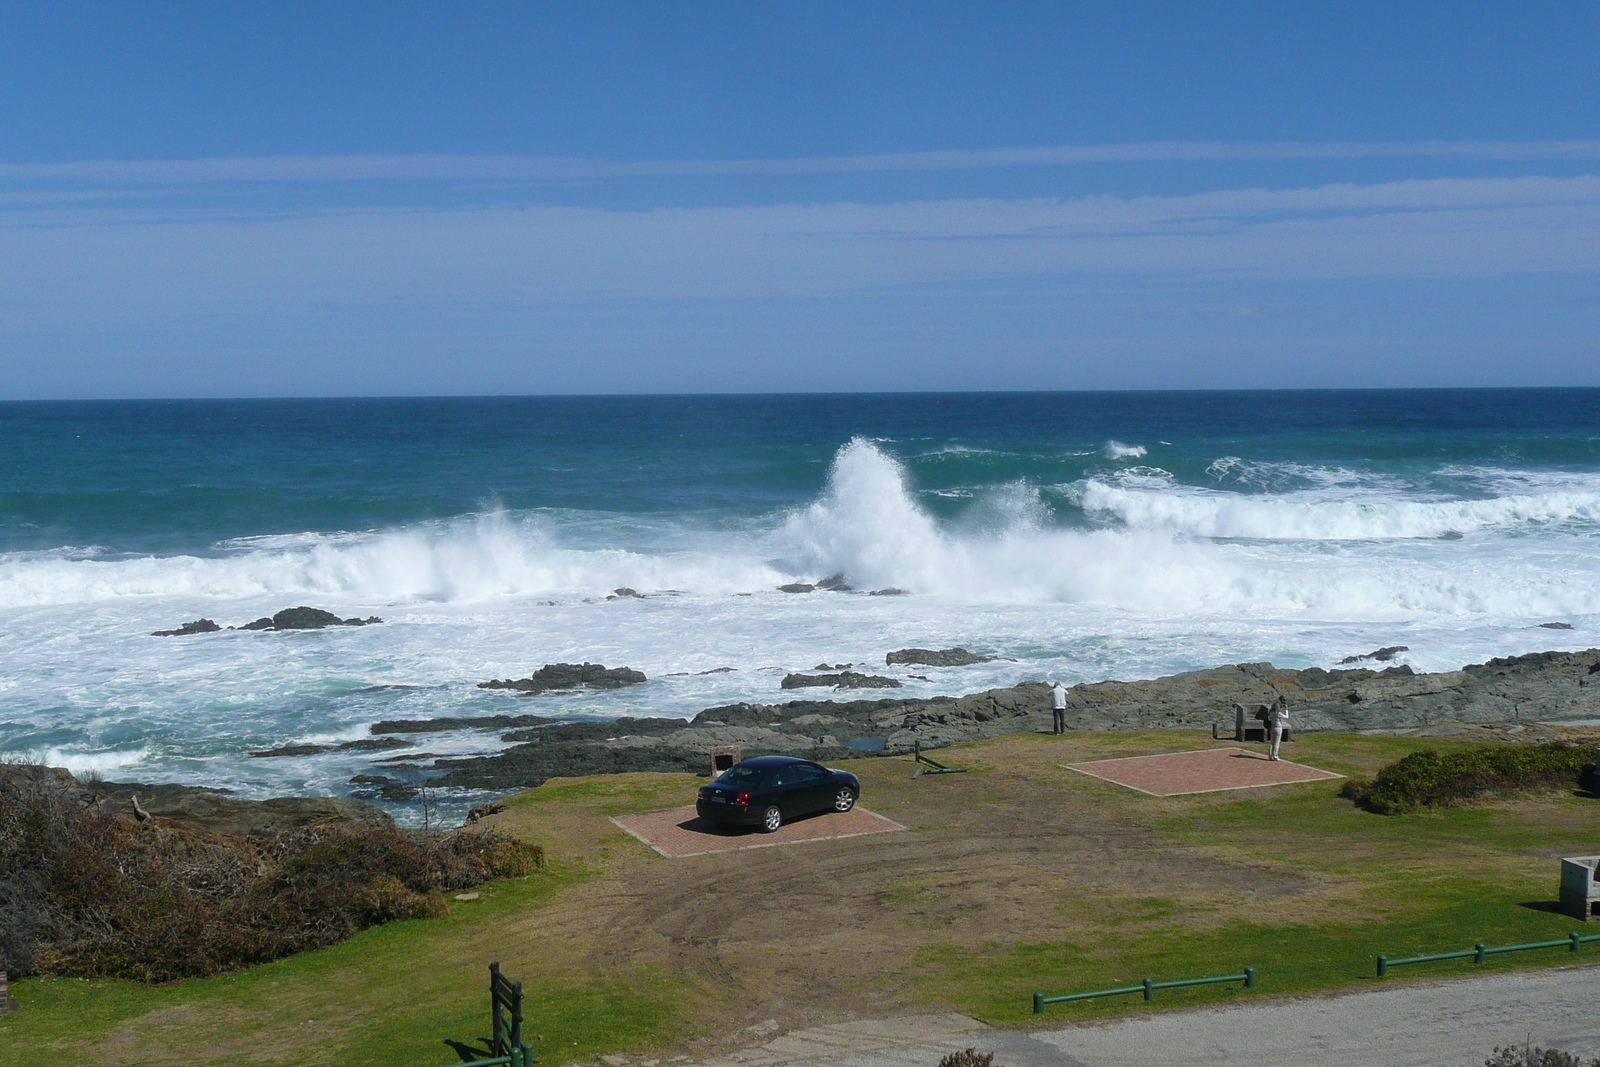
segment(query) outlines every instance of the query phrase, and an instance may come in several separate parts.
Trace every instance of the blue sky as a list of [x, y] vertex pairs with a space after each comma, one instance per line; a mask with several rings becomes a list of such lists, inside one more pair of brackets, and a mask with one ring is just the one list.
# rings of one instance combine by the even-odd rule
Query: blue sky
[[744, 4], [10, 4], [0, 16], [0, 397], [1583, 384], [1600, 385], [1600, 9], [1587, 4]]

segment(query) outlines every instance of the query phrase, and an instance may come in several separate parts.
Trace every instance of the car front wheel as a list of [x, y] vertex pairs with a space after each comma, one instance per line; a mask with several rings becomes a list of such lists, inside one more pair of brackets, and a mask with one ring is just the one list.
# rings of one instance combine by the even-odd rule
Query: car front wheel
[[842, 786], [836, 793], [833, 804], [833, 810], [837, 813], [849, 812], [854, 806], [856, 799], [855, 791]]
[[781, 825], [782, 819], [781, 810], [776, 806], [768, 806], [763, 813], [761, 828], [763, 832], [769, 833], [776, 832]]

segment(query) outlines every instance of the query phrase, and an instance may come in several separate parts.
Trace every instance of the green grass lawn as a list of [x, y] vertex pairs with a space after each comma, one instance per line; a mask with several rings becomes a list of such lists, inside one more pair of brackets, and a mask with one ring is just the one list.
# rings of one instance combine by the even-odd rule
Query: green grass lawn
[[[962, 840], [953, 819], [990, 809], [1011, 820], [1019, 787], [1088, 813], [1164, 856], [1133, 895], [1027, 873], [1045, 888], [1030, 916], [981, 939], [938, 913], [940, 859], [925, 869], [884, 861], [861, 869], [862, 931], [896, 964], [886, 971], [861, 970], [860, 989], [892, 988], [895, 1010], [960, 1010], [1000, 1025], [1029, 1024], [1033, 991], [1054, 994], [1257, 968], [1258, 990], [1213, 986], [1158, 992], [1156, 1009], [1323, 989], [1373, 987], [1373, 958], [1563, 937], [1576, 924], [1553, 911], [1557, 855], [1600, 851], [1600, 802], [1560, 793], [1402, 817], [1372, 816], [1339, 797], [1337, 780], [1246, 792], [1153, 799], [1065, 769], [1068, 761], [1210, 745], [1193, 731], [1075, 734], [1064, 740], [1021, 734], [948, 751], [970, 774], [912, 781], [904, 760], [857, 760], [873, 808], [913, 828], [878, 847], [935, 857]], [[603, 1052], [675, 1049], [686, 1035], [719, 1026], [718, 1000], [741, 987], [739, 971], [716, 986], [656, 953], [592, 950], [593, 931], [626, 922], [639, 879], [712, 877], [710, 861], [660, 859], [604, 819], [605, 815], [678, 805], [696, 780], [689, 775], [629, 775], [554, 782], [514, 799], [500, 826], [545, 845], [551, 868], [541, 874], [484, 885], [480, 900], [452, 903], [451, 915], [374, 928], [344, 944], [229, 975], [149, 987], [126, 982], [29, 978], [12, 984], [20, 1012], [0, 1020], [0, 1064], [83, 1059], [102, 1064], [221, 1063], [417, 1067], [458, 1061], [448, 1040], [472, 1043], [488, 1033], [487, 962], [495, 960], [527, 989], [526, 1031], [545, 1065], [592, 1061]], [[1304, 734], [1289, 757], [1346, 774], [1365, 773], [1420, 747], [1457, 748], [1454, 742]], [[1405, 968], [1383, 982], [1572, 963], [1566, 950], [1549, 950]], [[1138, 995], [1048, 1007], [1045, 1022], [1068, 1021], [1146, 1008]], [[1237, 874], [1232, 890], [1185, 892], [1186, 867], [1196, 856]], [[762, 848], [748, 863], [777, 863], [792, 850]], [[1600, 943], [1577, 957], [1600, 961]], [[980, 905], [988, 890], [968, 888]]]
[[[1342, 782], [1330, 781], [1272, 789], [1147, 800], [1150, 829], [1171, 843], [1292, 872], [1333, 887], [1328, 897], [1307, 908], [1292, 900], [1256, 899], [1218, 907], [1184, 908], [1153, 885], [1151, 895], [1112, 905], [1102, 899], [1067, 899], [1060, 906], [1093, 912], [1100, 933], [1067, 941], [1028, 940], [987, 946], [978, 953], [932, 944], [919, 953], [924, 988], [991, 1022], [1021, 1023], [1032, 1020], [1031, 993], [1056, 994], [1136, 985], [1145, 977], [1162, 980], [1237, 973], [1253, 965], [1259, 982], [1254, 992], [1229, 984], [1156, 992], [1157, 1003], [1173, 1006], [1221, 1002], [1244, 997], [1376, 985], [1375, 956], [1405, 957], [1471, 948], [1479, 939], [1490, 945], [1520, 944], [1600, 931], [1553, 910], [1558, 873], [1555, 857], [1600, 848], [1600, 806], [1594, 799], [1560, 794], [1388, 817], [1366, 813], [1338, 796]], [[1468, 742], [1329, 734], [1303, 736], [1285, 757], [1353, 776], [1422, 748], [1469, 748]], [[1600, 942], [1579, 950], [1550, 949], [1490, 956], [1485, 962], [1447, 961], [1392, 970], [1384, 983], [1600, 961]], [[1093, 1018], [1145, 1007], [1141, 995], [1046, 1006], [1047, 1019]], [[1135, 755], [1178, 747], [1147, 733], [1127, 736], [1108, 756]], [[1105, 782], [1084, 783], [1111, 803], [1127, 803], [1129, 793]]]

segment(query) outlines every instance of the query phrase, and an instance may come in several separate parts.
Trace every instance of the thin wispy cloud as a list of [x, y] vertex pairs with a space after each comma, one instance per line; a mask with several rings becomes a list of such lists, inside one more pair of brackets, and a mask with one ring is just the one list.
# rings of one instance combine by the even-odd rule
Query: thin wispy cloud
[[1529, 272], [1600, 272], [1600, 177], [1447, 179], [1280, 190], [1246, 189], [1167, 197], [1002, 200], [988, 199], [617, 210], [547, 206], [468, 209], [349, 209], [287, 216], [167, 218], [146, 212], [59, 215], [59, 226], [0, 226], [0, 285], [15, 316], [81, 323], [86, 315], [111, 319], [305, 307], [325, 299], [348, 305], [404, 299], [490, 306], [534, 306], [588, 300], [700, 300], [826, 297], [1046, 279], [1059, 287], [1084, 278], [1482, 276]]
[[0, 182], [28, 186], [56, 183], [102, 183], [141, 186], [247, 183], [409, 181], [493, 181], [558, 182], [614, 179], [737, 176], [790, 176], [1070, 166], [1129, 163], [1393, 159], [1449, 159], [1493, 161], [1600, 160], [1600, 140], [1563, 141], [1299, 142], [1159, 142], [763, 159], [614, 161], [575, 158], [496, 155], [392, 155], [280, 156], [138, 161], [97, 160], [73, 162], [0, 164]]

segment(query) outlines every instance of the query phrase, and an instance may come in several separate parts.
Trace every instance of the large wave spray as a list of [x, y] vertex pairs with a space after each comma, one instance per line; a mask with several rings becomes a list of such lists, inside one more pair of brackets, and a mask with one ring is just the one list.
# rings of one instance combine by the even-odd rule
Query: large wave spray
[[262, 537], [230, 542], [212, 556], [105, 558], [77, 550], [0, 556], [0, 607], [28, 607], [146, 597], [225, 601], [269, 597], [325, 597], [336, 603], [471, 602], [502, 597], [599, 595], [621, 586], [712, 595], [763, 591], [788, 581], [842, 573], [857, 589], [890, 587], [975, 604], [1091, 604], [1131, 612], [1309, 613], [1330, 618], [1387, 618], [1417, 612], [1515, 617], [1600, 612], [1600, 566], [1586, 546], [1600, 520], [1600, 484], [1570, 477], [1541, 488], [1521, 482], [1507, 495], [1471, 500], [1408, 499], [1392, 488], [1340, 484], [1272, 495], [1183, 486], [1162, 470], [1142, 467], [1089, 478], [1057, 497], [1113, 524], [1094, 529], [1061, 526], [1036, 487], [1020, 482], [975, 488], [966, 514], [941, 522], [921, 505], [903, 466], [880, 446], [859, 437], [839, 449], [820, 498], [766, 527], [734, 532], [631, 519], [492, 512], [383, 532]]

